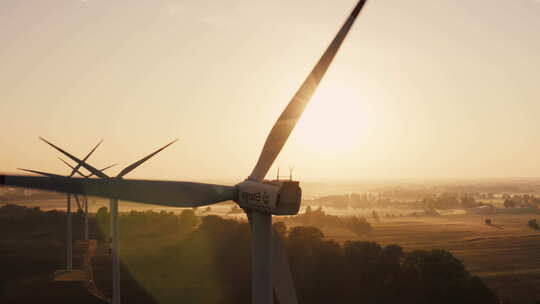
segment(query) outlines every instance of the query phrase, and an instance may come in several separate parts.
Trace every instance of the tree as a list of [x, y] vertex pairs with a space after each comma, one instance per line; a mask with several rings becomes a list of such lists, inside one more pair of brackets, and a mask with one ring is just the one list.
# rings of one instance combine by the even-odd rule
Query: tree
[[513, 200], [509, 199], [505, 199], [504, 202], [504, 207], [507, 208], [512, 208], [516, 206], [516, 202]]
[[191, 230], [196, 226], [198, 222], [198, 218], [195, 214], [194, 210], [190, 209], [184, 209], [180, 214], [178, 217], [178, 233], [181, 235]]
[[276, 233], [283, 239], [286, 237], [287, 231], [287, 227], [285, 223], [283, 222], [276, 222], [272, 225], [274, 229], [273, 231]]
[[380, 221], [378, 213], [374, 210], [372, 212], [372, 216], [374, 220], [378, 222]]
[[479, 204], [475, 201], [474, 197], [470, 196], [465, 196], [461, 198], [461, 202], [462, 208], [472, 208], [477, 206]]
[[96, 214], [96, 219], [98, 226], [103, 233], [103, 238], [107, 239], [110, 234], [110, 215], [107, 207], [102, 207], [100, 208], [99, 208]]
[[347, 222], [347, 227], [352, 231], [358, 235], [362, 235], [371, 231], [371, 227], [370, 223], [365, 219], [366, 218], [353, 216], [353, 217], [342, 219]]
[[534, 229], [537, 229], [538, 231], [539, 227], [539, 226], [536, 219], [530, 219], [528, 222], [528, 226]]
[[324, 235], [322, 231], [315, 227], [293, 227], [289, 233], [289, 242], [296, 245], [300, 246], [307, 245], [311, 243], [318, 243], [322, 242]]
[[486, 294], [487, 287], [483, 286], [483, 282], [479, 288], [479, 280], [471, 277], [460, 260], [456, 258], [449, 252], [445, 250], [415, 250], [405, 255], [402, 265], [402, 271], [401, 279], [404, 283], [401, 292], [405, 298], [413, 301], [408, 303], [498, 303], [496, 297], [492, 294]]

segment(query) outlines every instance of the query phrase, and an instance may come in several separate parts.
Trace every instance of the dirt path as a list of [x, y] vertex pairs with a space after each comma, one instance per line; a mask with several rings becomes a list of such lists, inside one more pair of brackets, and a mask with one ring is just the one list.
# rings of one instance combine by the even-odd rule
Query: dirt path
[[94, 296], [99, 299], [110, 303], [110, 299], [103, 294], [97, 287], [95, 283], [93, 270], [92, 265], [92, 259], [95, 255], [96, 252], [97, 240], [88, 240], [86, 245], [87, 249], [85, 253], [83, 254], [82, 258], [82, 262], [81, 269], [87, 273], [88, 279], [85, 283], [85, 287], [88, 292]]

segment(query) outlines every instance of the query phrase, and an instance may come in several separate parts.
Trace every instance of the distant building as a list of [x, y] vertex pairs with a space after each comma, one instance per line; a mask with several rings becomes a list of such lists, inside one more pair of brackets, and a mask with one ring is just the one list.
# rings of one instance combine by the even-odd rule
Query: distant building
[[466, 209], [467, 213], [472, 214], [519, 214], [536, 213], [540, 213], [539, 209], [532, 207], [526, 207], [504, 208], [497, 208], [491, 205], [485, 205], [477, 207], [471, 208]]
[[493, 214], [497, 213], [497, 208], [496, 208], [492, 205], [482, 205], [482, 206], [471, 208], [466, 209], [467, 212], [473, 214]]

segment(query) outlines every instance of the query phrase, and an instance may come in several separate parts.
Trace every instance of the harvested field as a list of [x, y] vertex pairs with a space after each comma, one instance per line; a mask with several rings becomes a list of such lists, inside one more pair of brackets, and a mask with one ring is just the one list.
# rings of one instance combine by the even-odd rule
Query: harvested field
[[[325, 236], [341, 242], [351, 239], [369, 241], [375, 241], [383, 245], [395, 243], [401, 245], [405, 250], [426, 249], [446, 249], [462, 260], [468, 270], [482, 278], [490, 288], [496, 291], [504, 303], [533, 303], [540, 299], [540, 242], [540, 231], [531, 229], [527, 225], [527, 221], [538, 215], [530, 214], [524, 214], [514, 215], [506, 214], [493, 216], [471, 215], [460, 215], [420, 218], [383, 219], [378, 223], [372, 221], [373, 229], [369, 234], [360, 237], [348, 231], [342, 230], [325, 230]], [[484, 223], [486, 218], [492, 219], [492, 226]]]

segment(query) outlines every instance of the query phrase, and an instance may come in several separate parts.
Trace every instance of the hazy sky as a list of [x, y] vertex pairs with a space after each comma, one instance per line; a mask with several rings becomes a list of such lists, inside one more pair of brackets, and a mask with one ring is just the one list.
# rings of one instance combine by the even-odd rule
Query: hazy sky
[[[68, 172], [56, 158], [57, 153], [36, 139], [41, 135], [81, 157], [101, 138], [106, 139], [90, 162], [100, 167], [116, 162], [127, 165], [176, 137], [182, 140], [132, 173], [130, 177], [189, 180], [212, 179], [243, 179], [250, 173], [270, 128], [354, 6], [355, 0], [284, 0], [280, 1], [242, 0], [197, 1], [119, 0], [53, 1], [7, 0], [0, 1], [0, 142], [0, 172], [15, 172], [17, 166], [63, 173]], [[296, 177], [309, 180], [334, 179], [476, 177], [540, 177], [540, 0], [486, 0], [464, 1], [432, 0], [369, 0], [315, 96], [275, 164], [284, 169], [294, 164]]]

